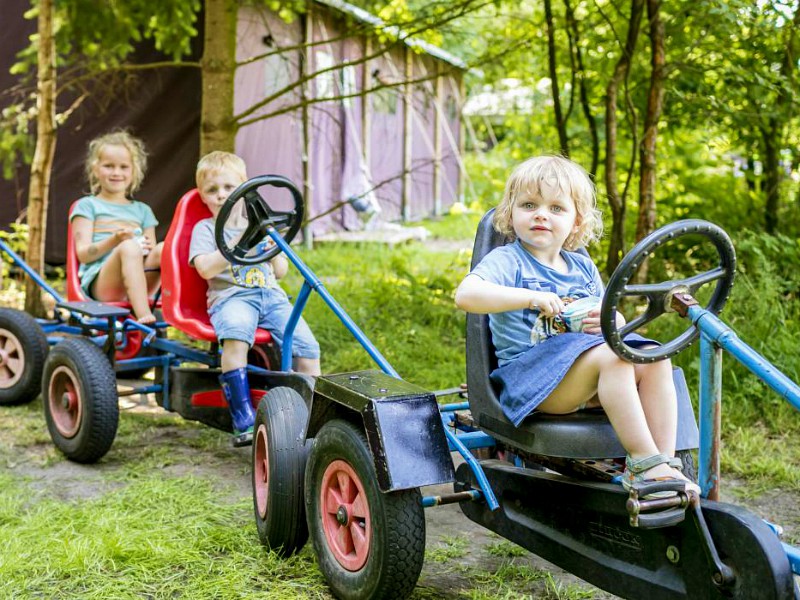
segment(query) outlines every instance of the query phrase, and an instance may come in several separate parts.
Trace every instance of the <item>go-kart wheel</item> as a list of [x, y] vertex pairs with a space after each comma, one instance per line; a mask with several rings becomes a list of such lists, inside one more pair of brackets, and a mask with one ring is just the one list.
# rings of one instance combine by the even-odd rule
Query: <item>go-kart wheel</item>
[[280, 371], [281, 367], [281, 353], [276, 344], [255, 344], [250, 348], [247, 358], [248, 364], [268, 370], [273, 371]]
[[[220, 251], [229, 262], [248, 265], [257, 264], [271, 259], [282, 250], [276, 245], [254, 256], [246, 256], [256, 245], [268, 235], [268, 231], [273, 229], [280, 233], [286, 243], [290, 243], [299, 231], [304, 212], [304, 200], [298, 188], [287, 178], [275, 175], [264, 175], [248, 180], [231, 193], [221, 208], [216, 220], [215, 233], [215, 240]], [[247, 218], [247, 227], [233, 248], [229, 247], [224, 235], [225, 229], [234, 206], [242, 197]], [[268, 186], [288, 189], [294, 201], [294, 208], [289, 211], [275, 211], [259, 193], [257, 188]]]
[[[602, 332], [607, 342], [618, 356], [633, 363], [648, 363], [669, 358], [684, 349], [700, 334], [692, 325], [676, 338], [655, 348], [634, 348], [623, 341], [624, 336], [637, 330], [666, 312], [672, 312], [671, 304], [674, 293], [685, 293], [694, 295], [700, 287], [715, 280], [717, 284], [705, 309], [715, 314], [719, 313], [725, 305], [733, 284], [736, 260], [733, 245], [729, 237], [721, 228], [707, 221], [693, 219], [675, 222], [659, 229], [643, 239], [626, 255], [610, 278], [604, 297], [600, 315]], [[668, 242], [689, 235], [702, 235], [715, 246], [719, 260], [718, 266], [705, 272], [683, 279], [653, 284], [629, 284], [643, 262], [660, 247]], [[622, 327], [617, 327], [616, 313], [623, 296], [644, 296], [648, 302], [646, 311]]]
[[115, 373], [103, 351], [87, 338], [72, 338], [61, 342], [53, 347], [45, 364], [42, 388], [44, 409], [49, 432], [56, 447], [69, 459], [81, 463], [93, 463], [103, 457], [111, 447], [117, 431], [119, 412]]
[[308, 451], [303, 435], [307, 414], [307, 407], [302, 397], [293, 389], [281, 387], [269, 391], [259, 404], [255, 424], [255, 432], [253, 444], [253, 474], [252, 478], [255, 519], [261, 543], [282, 556], [289, 556], [301, 550], [308, 538], [303, 492], [303, 480]]
[[10, 406], [28, 403], [35, 399], [40, 394], [42, 373], [49, 348], [47, 338], [36, 320], [26, 313], [14, 309], [0, 308], [0, 405]]
[[405, 598], [413, 591], [423, 565], [425, 544], [425, 522], [419, 489], [383, 493], [379, 490], [372, 457], [363, 432], [351, 423], [339, 419], [324, 424], [313, 442], [306, 471], [305, 486], [308, 526], [321, 571], [336, 598], [359, 600], [371, 598]]

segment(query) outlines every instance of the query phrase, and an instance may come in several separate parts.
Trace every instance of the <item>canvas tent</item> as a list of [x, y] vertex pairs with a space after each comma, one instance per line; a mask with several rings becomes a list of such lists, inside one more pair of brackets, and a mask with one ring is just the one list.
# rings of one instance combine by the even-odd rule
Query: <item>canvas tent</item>
[[[461, 80], [465, 66], [458, 58], [429, 45], [403, 37], [402, 31], [382, 44], [375, 33], [383, 25], [373, 16], [340, 0], [309, 1], [307, 14], [288, 23], [267, 9], [244, 6], [239, 9], [237, 33], [237, 62], [244, 63], [235, 71], [235, 113], [243, 124], [236, 136], [236, 151], [247, 161], [249, 174], [279, 173], [295, 181], [308, 196], [308, 233], [316, 235], [333, 230], [358, 228], [363, 224], [348, 201], [376, 199], [384, 220], [412, 220], [438, 213], [458, 199], [460, 172], [460, 132]], [[64, 262], [67, 209], [86, 189], [83, 164], [87, 142], [96, 135], [120, 126], [143, 138], [150, 153], [150, 168], [138, 197], [152, 205], [161, 224], [158, 233], [162, 238], [178, 197], [191, 186], [199, 148], [200, 72], [195, 68], [175, 67], [139, 74], [132, 85], [108, 98], [86, 100], [59, 131], [51, 190], [46, 253], [48, 263]], [[9, 20], [20, 23], [0, 42], [3, 64], [0, 85], [7, 90], [14, 82], [6, 72], [16, 52], [23, 48], [35, 25], [21, 17], [29, 2], [9, 0]], [[25, 207], [28, 167], [20, 165], [13, 179], [0, 181], [0, 228], [17, 218]], [[155, 61], [155, 51], [141, 49], [137, 62]], [[198, 59], [203, 50], [195, 46], [192, 59]], [[296, 83], [316, 73], [305, 85]], [[194, 43], [202, 44], [202, 31]]]

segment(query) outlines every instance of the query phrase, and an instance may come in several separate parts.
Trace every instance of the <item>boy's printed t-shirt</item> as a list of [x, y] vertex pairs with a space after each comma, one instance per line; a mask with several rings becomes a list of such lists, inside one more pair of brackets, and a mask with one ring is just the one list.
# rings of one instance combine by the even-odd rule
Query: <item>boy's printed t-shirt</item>
[[[93, 230], [92, 243], [96, 244], [106, 239], [122, 228], [139, 229], [138, 236], [146, 229], [157, 226], [158, 222], [150, 206], [142, 202], [134, 201], [124, 204], [111, 203], [94, 196], [85, 196], [76, 203], [70, 215], [70, 221], [78, 216], [83, 217], [93, 222]], [[93, 262], [80, 265], [78, 273], [82, 283], [91, 283], [110, 253], [110, 251]]]
[[[575, 300], [589, 296], [602, 297], [603, 285], [598, 269], [590, 259], [580, 254], [561, 250], [561, 255], [568, 265], [567, 273], [561, 273], [541, 263], [521, 245], [518, 240], [510, 244], [491, 250], [471, 272], [482, 279], [503, 286], [524, 288], [536, 291], [553, 292], [563, 299]], [[533, 346], [559, 333], [553, 318], [544, 318], [539, 309], [527, 309], [488, 314], [489, 322], [499, 366], [503, 366]]]
[[[209, 286], [207, 300], [209, 308], [217, 302], [234, 294], [242, 288], [273, 288], [280, 289], [269, 261], [254, 265], [241, 265], [229, 264], [227, 268], [207, 282]], [[215, 222], [214, 218], [208, 218], [196, 223], [192, 233], [189, 255], [190, 265], [197, 256], [212, 253], [218, 249], [214, 236]], [[224, 234], [227, 245], [241, 233], [242, 229], [230, 229], [226, 228]]]

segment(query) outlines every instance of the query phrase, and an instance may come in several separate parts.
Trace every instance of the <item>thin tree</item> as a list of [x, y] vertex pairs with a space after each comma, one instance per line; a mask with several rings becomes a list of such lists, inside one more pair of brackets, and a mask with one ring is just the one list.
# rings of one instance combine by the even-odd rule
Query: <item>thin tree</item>
[[[32, 162], [29, 187], [27, 216], [29, 228], [29, 241], [26, 262], [40, 274], [44, 274], [44, 260], [45, 234], [49, 188], [56, 141], [55, 101], [56, 97], [56, 53], [54, 31], [54, 0], [40, 0], [38, 7], [37, 96], [36, 102], [37, 120], [36, 143]], [[27, 278], [25, 288], [25, 309], [29, 314], [40, 317], [46, 316], [39, 287], [32, 279]]]
[[[644, 124], [644, 132], [640, 150], [640, 170], [639, 209], [636, 234], [636, 239], [641, 240], [655, 229], [656, 217], [656, 179], [658, 126], [663, 110], [666, 74], [665, 69], [665, 43], [664, 26], [660, 16], [660, 8], [661, 0], [647, 0], [647, 13], [650, 26], [651, 70], [650, 84]], [[647, 276], [648, 264], [645, 259], [637, 275], [638, 280], [645, 280]]]
[[625, 222], [627, 210], [627, 192], [636, 156], [636, 143], [635, 110], [630, 106], [631, 116], [634, 120], [634, 125], [631, 129], [633, 138], [630, 167], [623, 191], [619, 192], [617, 178], [618, 126], [618, 101], [620, 89], [627, 81], [639, 34], [641, 21], [644, 10], [644, 0], [631, 0], [631, 6], [626, 39], [620, 55], [606, 89], [605, 106], [605, 178], [608, 200], [612, 215], [612, 227], [610, 235], [606, 266], [607, 273], [612, 273], [620, 261], [625, 251]]

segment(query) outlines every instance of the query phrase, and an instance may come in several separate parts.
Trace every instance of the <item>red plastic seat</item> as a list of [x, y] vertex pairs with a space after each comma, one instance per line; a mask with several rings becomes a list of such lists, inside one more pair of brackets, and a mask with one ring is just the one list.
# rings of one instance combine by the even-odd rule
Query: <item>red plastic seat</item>
[[[217, 338], [208, 316], [206, 299], [207, 283], [188, 262], [192, 231], [196, 223], [203, 219], [211, 217], [211, 213], [202, 201], [198, 191], [195, 189], [188, 192], [179, 200], [165, 240], [162, 255], [162, 309], [165, 321], [194, 338], [206, 341], [216, 342]], [[255, 344], [268, 344], [272, 342], [272, 338], [268, 330], [257, 329]]]

